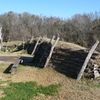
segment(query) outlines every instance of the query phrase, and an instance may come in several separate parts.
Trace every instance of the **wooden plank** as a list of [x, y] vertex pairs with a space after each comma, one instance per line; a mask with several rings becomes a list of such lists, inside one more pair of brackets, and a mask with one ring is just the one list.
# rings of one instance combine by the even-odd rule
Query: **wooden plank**
[[17, 68], [19, 65], [21, 61], [22, 63], [22, 59], [17, 59], [16, 61], [12, 66], [11, 70], [11, 74], [15, 74], [16, 70], [17, 72]]
[[48, 57], [44, 66], [45, 68], [47, 66], [52, 55], [54, 49], [58, 42], [60, 38], [58, 37], [55, 43], [51, 48], [50, 53]]
[[35, 55], [34, 54], [38, 45], [41, 38], [40, 36], [38, 39], [32, 52], [31, 55]]
[[86, 58], [80, 71], [77, 77], [77, 80], [80, 80], [82, 76], [87, 65], [90, 59], [96, 48], [99, 43], [98, 39], [94, 45], [93, 45], [88, 54]]

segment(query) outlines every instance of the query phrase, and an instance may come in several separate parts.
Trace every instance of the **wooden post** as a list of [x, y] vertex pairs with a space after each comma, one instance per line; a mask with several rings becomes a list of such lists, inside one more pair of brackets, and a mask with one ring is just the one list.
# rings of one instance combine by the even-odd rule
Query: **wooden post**
[[52, 55], [54, 48], [57, 44], [60, 38], [58, 37], [55, 43], [51, 48], [50, 53], [48, 57], [44, 66], [45, 68], [47, 66]]
[[36, 49], [38, 45], [41, 38], [42, 37], [39, 37], [36, 43], [31, 55], [34, 55]]
[[94, 45], [93, 45], [88, 54], [86, 58], [80, 71], [77, 77], [77, 80], [80, 80], [82, 76], [87, 65], [92, 55], [96, 48], [99, 43], [98, 39]]

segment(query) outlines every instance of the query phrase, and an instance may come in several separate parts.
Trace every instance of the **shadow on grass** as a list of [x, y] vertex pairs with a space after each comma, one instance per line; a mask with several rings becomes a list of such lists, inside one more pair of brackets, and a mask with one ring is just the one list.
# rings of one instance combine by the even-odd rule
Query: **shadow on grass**
[[19, 58], [23, 60], [23, 64], [22, 62], [21, 65], [34, 67], [43, 68], [40, 64], [35, 61], [34, 61], [33, 57], [29, 57], [23, 56]]
[[23, 63], [22, 61], [21, 65], [28, 66], [32, 66], [33, 68], [34, 64], [33, 61], [33, 57], [29, 57], [23, 56], [19, 58], [23, 60]]
[[[22, 62], [18, 63], [21, 65], [24, 65], [26, 67], [30, 66], [33, 67], [37, 67], [41, 68], [41, 66], [38, 66], [38, 64], [34, 62], [33, 61], [33, 57], [29, 57], [23, 56], [19, 58], [24, 62], [20, 63]], [[11, 63], [4, 71], [3, 73], [7, 74], [11, 74], [11, 69], [14, 64], [15, 63]], [[18, 65], [18, 66], [19, 66], [20, 65]]]
[[11, 74], [11, 69], [13, 65], [14, 64], [10, 64], [4, 71], [3, 73], [7, 74]]

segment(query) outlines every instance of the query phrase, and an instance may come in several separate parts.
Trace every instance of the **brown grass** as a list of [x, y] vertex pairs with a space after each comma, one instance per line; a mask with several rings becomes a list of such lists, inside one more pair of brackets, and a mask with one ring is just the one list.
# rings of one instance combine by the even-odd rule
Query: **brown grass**
[[42, 95], [42, 97], [41, 96], [41, 95], [38, 97], [37, 98], [36, 96], [37, 100], [42, 100], [38, 98], [44, 98], [46, 100], [99, 100], [100, 98], [100, 89], [94, 87], [96, 83], [93, 81], [88, 80], [84, 80], [82, 79], [81, 81], [77, 82], [76, 80], [69, 78], [66, 76], [59, 73], [54, 70], [55, 69], [49, 68], [41, 69], [33, 67], [28, 67], [20, 66], [18, 69], [17, 73], [15, 75], [3, 74], [2, 72], [3, 70], [0, 71], [0, 76], [3, 76], [0, 79], [4, 81], [8, 81], [7, 80], [14, 82], [36, 81], [39, 84], [45, 85], [49, 85], [52, 84], [57, 83], [61, 84], [61, 88], [58, 95], [57, 96], [53, 96], [52, 98], [52, 96], [46, 97]]

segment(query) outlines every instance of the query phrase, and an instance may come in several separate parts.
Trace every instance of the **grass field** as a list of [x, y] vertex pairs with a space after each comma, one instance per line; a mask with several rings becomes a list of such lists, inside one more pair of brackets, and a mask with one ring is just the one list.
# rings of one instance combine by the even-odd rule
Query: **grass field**
[[34, 96], [43, 95], [45, 96], [48, 95], [52, 96], [57, 94], [58, 93], [58, 89], [60, 85], [51, 85], [47, 86], [37, 85], [37, 83], [35, 82], [21, 82], [17, 83], [10, 83], [9, 86], [5, 87], [6, 88], [1, 88], [4, 92], [5, 96], [3, 98], [2, 96], [0, 100], [31, 100]]

